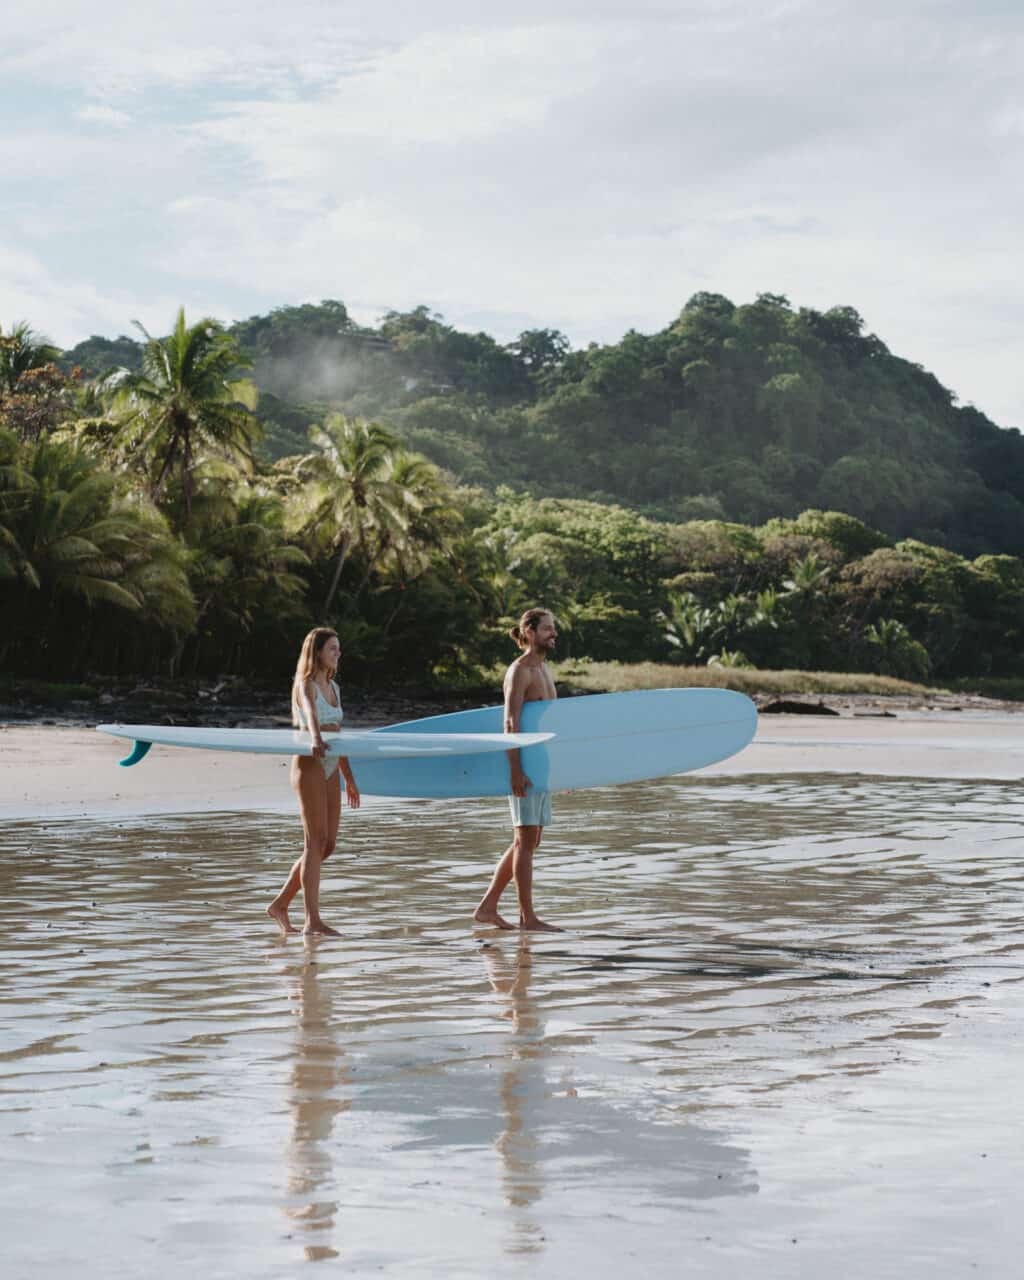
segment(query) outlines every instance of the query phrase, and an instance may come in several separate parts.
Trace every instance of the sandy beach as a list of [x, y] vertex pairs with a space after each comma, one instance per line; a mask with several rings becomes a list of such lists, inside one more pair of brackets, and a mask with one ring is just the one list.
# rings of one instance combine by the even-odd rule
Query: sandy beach
[[[129, 744], [96, 733], [91, 727], [0, 725], [0, 818], [79, 817], [106, 813], [134, 815], [204, 811], [292, 810], [285, 759], [155, 747], [142, 765], [123, 770], [116, 766]], [[902, 712], [892, 718], [877, 716], [820, 717], [797, 715], [762, 716], [755, 741], [742, 754], [703, 771], [701, 776], [772, 775], [814, 772], [870, 776], [1012, 780], [1024, 778], [1024, 717], [1011, 713], [941, 712]]]
[[1015, 1275], [1024, 1235], [1013, 1209], [1023, 1173], [1019, 1071], [1024, 1009], [1022, 721], [1009, 714], [900, 714], [896, 719], [765, 717], [748, 751], [701, 774], [560, 796], [538, 860], [537, 896], [564, 934], [519, 936], [472, 928], [468, 916], [509, 833], [502, 801], [376, 802], [344, 817], [341, 843], [324, 876], [325, 911], [343, 937], [325, 942], [279, 937], [261, 912], [297, 851], [298, 827], [281, 760], [155, 749], [139, 768], [117, 769], [123, 746], [88, 729], [22, 726], [0, 730], [0, 926], [4, 931], [0, 991], [0, 1217], [20, 1227], [5, 1243], [5, 1271], [15, 1277], [182, 1275], [283, 1277], [316, 1262], [353, 1276], [690, 1276], [870, 1280]]

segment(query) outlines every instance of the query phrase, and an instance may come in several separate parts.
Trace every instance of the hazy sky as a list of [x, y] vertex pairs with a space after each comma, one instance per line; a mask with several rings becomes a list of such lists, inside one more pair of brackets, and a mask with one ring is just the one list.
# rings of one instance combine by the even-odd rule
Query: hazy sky
[[1005, 425], [1024, 426], [1022, 188], [1024, 145], [1024, 9], [1019, 0], [525, 0], [504, 7], [460, 0], [287, 0], [176, 0], [172, 7], [140, 0], [37, 0], [5, 12], [0, 50], [0, 185], [0, 324], [26, 319], [60, 344], [127, 331], [133, 317], [163, 333], [177, 306], [229, 320], [288, 303], [340, 297], [360, 321], [425, 302], [455, 324], [509, 339], [525, 327], [558, 326], [578, 345], [665, 327], [695, 290], [720, 291], [740, 303], [763, 291], [787, 294], [796, 306], [854, 305], [891, 349], [930, 368], [946, 385]]

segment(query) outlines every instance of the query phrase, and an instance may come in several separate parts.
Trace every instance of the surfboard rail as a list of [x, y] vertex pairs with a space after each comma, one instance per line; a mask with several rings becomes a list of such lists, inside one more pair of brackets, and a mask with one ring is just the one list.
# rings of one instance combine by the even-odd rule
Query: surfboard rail
[[[548, 731], [514, 734], [467, 731], [451, 733], [414, 734], [404, 733], [384, 735], [380, 730], [343, 730], [322, 734], [328, 752], [352, 759], [451, 758], [528, 748], [549, 741], [554, 735]], [[96, 726], [97, 732], [134, 741], [132, 751], [118, 762], [121, 767], [131, 767], [143, 760], [154, 744], [199, 749], [230, 751], [257, 754], [312, 755], [312, 745], [306, 730], [208, 728], [200, 726], [173, 726], [104, 724]]]

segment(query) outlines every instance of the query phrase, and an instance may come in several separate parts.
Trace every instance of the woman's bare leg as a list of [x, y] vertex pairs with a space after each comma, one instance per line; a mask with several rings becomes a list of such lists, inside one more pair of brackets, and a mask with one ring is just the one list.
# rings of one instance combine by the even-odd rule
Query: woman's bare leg
[[304, 832], [304, 849], [302, 857], [294, 864], [280, 892], [266, 910], [285, 933], [296, 931], [288, 919], [288, 908], [301, 886], [305, 901], [305, 933], [336, 934], [336, 930], [329, 928], [323, 921], [319, 911], [320, 870], [322, 863], [335, 849], [340, 814], [341, 800], [338, 771], [325, 780], [320, 762], [312, 758], [298, 757], [292, 761], [291, 780], [298, 797]]
[[[294, 933], [299, 932], [291, 925], [288, 915], [289, 907], [302, 886], [301, 876], [303, 859], [299, 858], [294, 862], [278, 895], [268, 907], [267, 912], [279, 925], [284, 933]], [[339, 779], [340, 775], [336, 773], [326, 781], [327, 791], [327, 845], [322, 855], [322, 860], [326, 860], [335, 849], [341, 809], [341, 791]]]

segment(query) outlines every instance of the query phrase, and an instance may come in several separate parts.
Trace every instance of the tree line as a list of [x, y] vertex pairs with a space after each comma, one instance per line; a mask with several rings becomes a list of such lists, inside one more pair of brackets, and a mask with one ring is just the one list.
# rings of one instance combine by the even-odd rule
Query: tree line
[[[503, 345], [485, 333], [463, 333], [425, 307], [387, 314], [376, 328], [357, 325], [339, 300], [280, 309], [236, 323], [229, 331], [252, 362], [252, 377], [261, 390], [262, 451], [271, 458], [303, 450], [309, 425], [332, 411], [380, 421], [408, 448], [421, 453], [463, 483], [493, 489], [504, 482], [539, 496], [582, 497], [631, 506], [659, 520], [722, 519], [751, 524], [813, 508], [844, 510], [894, 538], [914, 538], [974, 556], [984, 553], [1024, 554], [1024, 440], [1017, 429], [1001, 429], [919, 366], [890, 352], [851, 307], [796, 308], [782, 295], [764, 294], [745, 306], [714, 293], [698, 293], [663, 330], [649, 335], [629, 331], [619, 342], [575, 350], [557, 329], [534, 329]], [[91, 374], [142, 359], [140, 342], [93, 338], [63, 356], [66, 369], [78, 363]]]
[[[916, 678], [1022, 674], [1024, 568], [1017, 556], [988, 551], [970, 555], [915, 537], [898, 537], [845, 510], [814, 507], [745, 522], [722, 519], [712, 504], [695, 519], [665, 519], [620, 503], [539, 492], [520, 485], [474, 483], [411, 445], [410, 421], [424, 404], [391, 387], [394, 414], [385, 421], [324, 405], [315, 423], [293, 424], [287, 452], [267, 448], [283, 398], [256, 388], [261, 358], [277, 359], [277, 378], [286, 379], [288, 346], [273, 346], [278, 313], [244, 347], [241, 334], [206, 318], [190, 325], [182, 310], [168, 336], [120, 340], [122, 361], [75, 367], [25, 324], [0, 334], [0, 671], [53, 678], [155, 671], [187, 675], [235, 672], [285, 679], [298, 636], [316, 621], [338, 628], [352, 673], [365, 680], [464, 682], [509, 654], [505, 627], [524, 607], [543, 601], [560, 616], [562, 654], [608, 660], [650, 660], [876, 672]], [[486, 348], [495, 367], [506, 369], [510, 401], [488, 413], [539, 413], [591, 376], [566, 369], [578, 355], [592, 372], [598, 355], [572, 352], [556, 335], [539, 331], [506, 348]], [[356, 334], [366, 351], [354, 362], [391, 367], [408, 328], [393, 316], [383, 348]], [[532, 387], [530, 408], [513, 407], [514, 381], [509, 360]], [[503, 447], [523, 446], [524, 421], [516, 421]], [[583, 477], [594, 456], [580, 444], [575, 467]], [[492, 400], [496, 373], [476, 362]], [[804, 430], [798, 417], [779, 419], [790, 434]], [[628, 464], [633, 448], [626, 438], [616, 448]], [[477, 442], [482, 460], [493, 463], [491, 446]], [[419, 333], [430, 337], [435, 321], [427, 314]], [[768, 312], [794, 313], [772, 300]]]

